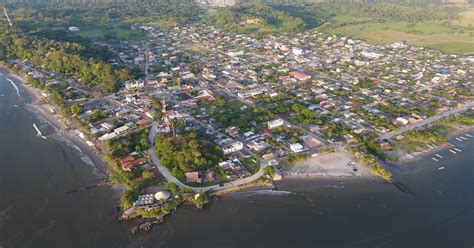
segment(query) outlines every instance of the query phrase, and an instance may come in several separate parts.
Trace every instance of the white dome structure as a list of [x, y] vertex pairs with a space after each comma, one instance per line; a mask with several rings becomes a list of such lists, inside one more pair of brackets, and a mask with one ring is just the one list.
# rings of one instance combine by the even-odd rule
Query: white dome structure
[[157, 191], [159, 192], [155, 193], [154, 198], [158, 201], [163, 201], [169, 199], [171, 195], [170, 192], [164, 190], [162, 191]]

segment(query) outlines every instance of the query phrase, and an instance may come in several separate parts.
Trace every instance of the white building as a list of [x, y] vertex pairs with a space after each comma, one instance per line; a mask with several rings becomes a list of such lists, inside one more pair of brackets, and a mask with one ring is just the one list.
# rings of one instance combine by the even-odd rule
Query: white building
[[285, 123], [284, 122], [282, 119], [276, 119], [274, 120], [268, 121], [267, 124], [268, 128], [271, 129], [281, 126]]
[[67, 29], [71, 32], [77, 32], [81, 30], [78, 28], [78, 27], [72, 26]]
[[234, 142], [223, 145], [222, 146], [223, 151], [224, 155], [225, 155], [239, 151], [243, 149], [243, 143], [239, 141], [234, 141]]
[[129, 81], [125, 83], [125, 88], [128, 90], [130, 90], [142, 88], [145, 86], [145, 82], [142, 80], [137, 80], [133, 81]]
[[406, 125], [410, 122], [408, 120], [402, 117], [398, 117], [397, 119], [396, 117], [397, 122], [398, 122], [404, 125]]
[[114, 129], [114, 133], [118, 136], [123, 134], [130, 128], [127, 126], [124, 126]]
[[299, 48], [293, 48], [292, 51], [293, 54], [297, 56], [303, 55], [303, 50]]
[[290, 150], [296, 153], [302, 152], [304, 149], [304, 148], [300, 143], [296, 143], [294, 144], [290, 144]]

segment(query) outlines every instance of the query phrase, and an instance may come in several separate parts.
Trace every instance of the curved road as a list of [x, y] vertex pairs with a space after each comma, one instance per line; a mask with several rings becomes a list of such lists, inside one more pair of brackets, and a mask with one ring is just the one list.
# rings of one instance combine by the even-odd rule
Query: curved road
[[173, 176], [169, 170], [161, 164], [159, 159], [154, 149], [154, 139], [157, 133], [157, 122], [154, 122], [151, 129], [149, 136], [150, 147], [148, 150], [152, 161], [159, 171], [166, 179], [166, 180], [175, 184], [181, 188], [189, 188], [196, 192], [203, 192], [211, 190], [213, 191], [217, 191], [239, 186], [252, 182], [258, 179], [264, 175], [264, 169], [270, 165], [265, 161], [261, 161], [260, 168], [257, 173], [250, 176], [223, 184], [223, 186], [218, 185], [214, 185], [205, 187], [193, 187], [186, 185]]

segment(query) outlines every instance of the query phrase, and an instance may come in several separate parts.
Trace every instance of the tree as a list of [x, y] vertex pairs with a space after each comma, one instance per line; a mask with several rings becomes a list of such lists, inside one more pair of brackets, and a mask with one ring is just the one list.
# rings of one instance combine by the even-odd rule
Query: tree
[[71, 106], [71, 112], [73, 115], [77, 115], [82, 113], [83, 111], [83, 107], [81, 105], [75, 104]]
[[148, 171], [144, 171], [142, 174], [142, 177], [145, 179], [150, 179], [154, 178], [154, 174], [152, 172]]

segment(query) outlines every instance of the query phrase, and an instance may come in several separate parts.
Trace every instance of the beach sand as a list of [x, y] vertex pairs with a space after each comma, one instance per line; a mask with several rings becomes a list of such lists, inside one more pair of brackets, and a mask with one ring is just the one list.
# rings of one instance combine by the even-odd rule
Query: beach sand
[[[325, 178], [372, 178], [376, 177], [370, 170], [368, 167], [358, 164], [347, 166], [349, 162], [357, 162], [356, 159], [343, 149], [339, 149], [336, 151], [331, 153], [319, 155], [308, 159], [304, 161], [300, 161], [293, 164], [282, 170], [283, 178], [316, 178], [320, 177]], [[355, 167], [357, 171], [352, 170]]]

